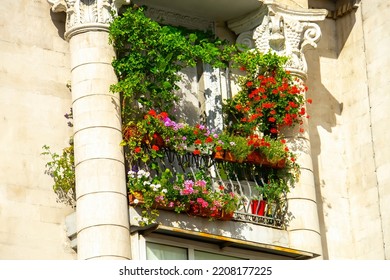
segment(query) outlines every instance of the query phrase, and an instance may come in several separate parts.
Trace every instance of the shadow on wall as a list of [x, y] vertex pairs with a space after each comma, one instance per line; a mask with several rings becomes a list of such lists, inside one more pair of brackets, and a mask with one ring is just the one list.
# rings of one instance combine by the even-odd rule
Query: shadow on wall
[[50, 14], [52, 21], [51, 21], [53, 24], [57, 29], [59, 37], [60, 37], [64, 40], [65, 40], [64, 36], [65, 30], [66, 14], [65, 12], [57, 13], [56, 13], [51, 10], [50, 9]]
[[[336, 45], [337, 57], [344, 47], [347, 40], [349, 36], [356, 21], [355, 13], [361, 0], [309, 0], [308, 2], [309, 8], [318, 9], [328, 9], [328, 14], [327, 19], [334, 21], [337, 38], [336, 39]], [[348, 24], [344, 21], [341, 23], [337, 20], [342, 17], [348, 19]], [[323, 40], [327, 38], [322, 38]]]
[[[316, 195], [320, 227], [323, 255], [323, 259], [329, 259], [329, 255], [327, 245], [324, 208], [326, 204], [322, 195], [320, 186], [322, 186], [321, 179], [319, 173], [319, 164], [318, 159], [321, 154], [321, 141], [319, 131], [319, 127], [326, 130], [327, 132], [332, 133], [332, 129], [337, 125], [337, 115], [341, 115], [343, 104], [337, 100], [323, 83], [320, 62], [320, 57], [330, 58], [330, 63], [333, 63], [332, 59], [337, 60], [336, 45], [336, 40], [333, 41], [333, 45], [329, 46], [329, 42], [327, 42], [327, 38], [323, 36], [316, 50], [306, 52], [306, 56], [308, 63], [308, 79], [307, 83], [309, 90], [306, 97], [313, 99], [313, 105], [308, 106], [308, 115], [310, 115], [309, 125], [310, 129], [310, 134], [311, 150], [313, 165], [313, 171], [316, 189]], [[335, 35], [334, 21], [326, 18], [325, 22], [318, 23], [322, 30], [327, 30], [327, 36], [331, 36]]]
[[[308, 113], [311, 117], [309, 122], [313, 168], [316, 190], [316, 194], [324, 259], [329, 259], [329, 254], [327, 246], [327, 240], [325, 223], [326, 209], [332, 206], [325, 199], [322, 194], [322, 190], [326, 186], [319, 173], [319, 164], [318, 160], [321, 153], [321, 141], [319, 128], [321, 128], [329, 133], [332, 133], [337, 124], [337, 116], [341, 116], [343, 109], [343, 103], [336, 99], [337, 91], [341, 91], [342, 73], [336, 72], [339, 70], [337, 60], [347, 41], [351, 33], [356, 21], [356, 3], [361, 1], [349, 0], [309, 0], [309, 7], [314, 8], [326, 8], [328, 11], [328, 18], [323, 22], [318, 23], [323, 33], [317, 49], [307, 53], [308, 69], [308, 88], [309, 86], [308, 98], [312, 98], [314, 104], [308, 108]], [[327, 77], [326, 87], [323, 80], [326, 75], [331, 75], [331, 77]], [[321, 74], [321, 69], [326, 70]]]

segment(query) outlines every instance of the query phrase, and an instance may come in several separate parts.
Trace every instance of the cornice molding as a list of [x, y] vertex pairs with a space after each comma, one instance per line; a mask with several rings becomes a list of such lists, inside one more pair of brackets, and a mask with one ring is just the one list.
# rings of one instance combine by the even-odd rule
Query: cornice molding
[[349, 2], [345, 3], [343, 3], [336, 8], [336, 10], [328, 10], [328, 13], [327, 18], [335, 19], [335, 20], [348, 14], [357, 9], [360, 5], [361, 0], [350, 0]]

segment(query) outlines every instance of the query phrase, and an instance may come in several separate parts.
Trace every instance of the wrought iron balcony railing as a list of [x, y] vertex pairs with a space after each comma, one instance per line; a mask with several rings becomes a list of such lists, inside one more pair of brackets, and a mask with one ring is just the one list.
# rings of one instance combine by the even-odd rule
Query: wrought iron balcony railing
[[242, 222], [258, 224], [281, 229], [285, 229], [287, 223], [287, 219], [288, 208], [286, 194], [279, 198], [278, 202], [270, 203], [263, 201], [261, 196], [256, 189], [256, 186], [263, 186], [266, 177], [267, 167], [256, 165], [249, 163], [228, 162], [216, 159], [211, 155], [195, 155], [189, 151], [183, 155], [169, 149], [165, 149], [164, 158], [158, 161], [161, 170], [169, 168], [173, 174], [182, 173], [190, 173], [194, 174], [201, 168], [207, 167], [208, 175], [212, 182], [213, 187], [217, 188], [222, 185], [226, 191], [238, 193], [242, 198], [242, 202], [237, 210], [234, 214], [233, 220]]

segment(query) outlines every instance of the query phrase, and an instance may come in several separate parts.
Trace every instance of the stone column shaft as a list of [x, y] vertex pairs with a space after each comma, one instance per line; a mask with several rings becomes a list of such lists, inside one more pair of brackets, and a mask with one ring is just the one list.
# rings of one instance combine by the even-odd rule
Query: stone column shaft
[[71, 58], [71, 69], [72, 101], [74, 128], [74, 145], [76, 172], [76, 185], [77, 247], [79, 259], [130, 259], [130, 239], [126, 181], [123, 150], [120, 144], [122, 138], [120, 102], [119, 96], [108, 91], [111, 84], [117, 83], [117, 79], [111, 64], [115, 54], [113, 49], [108, 40], [108, 24], [111, 19], [110, 11], [113, 6], [112, 1], [96, 0], [85, 1], [75, 0], [49, 0], [53, 5], [53, 11], [63, 11], [67, 12], [67, 18], [65, 38], [69, 41]]

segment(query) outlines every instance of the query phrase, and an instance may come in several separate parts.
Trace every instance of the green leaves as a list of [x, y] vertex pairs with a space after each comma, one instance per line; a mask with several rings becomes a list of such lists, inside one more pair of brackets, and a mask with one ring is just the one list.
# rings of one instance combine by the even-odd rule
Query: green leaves
[[50, 175], [54, 179], [53, 189], [57, 196], [57, 201], [64, 203], [73, 207], [75, 206], [75, 175], [74, 156], [73, 145], [63, 149], [61, 154], [58, 154], [51, 151], [49, 146], [45, 145], [42, 147], [43, 151], [41, 154], [45, 156], [48, 156], [52, 159], [46, 163], [46, 174]]
[[173, 92], [177, 87], [177, 82], [180, 81], [179, 70], [189, 66], [195, 66], [198, 60], [219, 67], [227, 66], [226, 62], [236, 49], [216, 38], [209, 33], [197, 31], [191, 31], [185, 28], [162, 25], [144, 16], [143, 8], [129, 8], [120, 16], [114, 19], [110, 26], [110, 40], [117, 52], [117, 57], [112, 63], [119, 80], [117, 84], [111, 87], [111, 91], [121, 93], [123, 101], [124, 122], [141, 114], [137, 110], [144, 113], [153, 108], [158, 110], [170, 112], [178, 98]]

